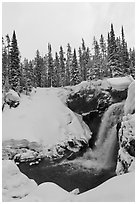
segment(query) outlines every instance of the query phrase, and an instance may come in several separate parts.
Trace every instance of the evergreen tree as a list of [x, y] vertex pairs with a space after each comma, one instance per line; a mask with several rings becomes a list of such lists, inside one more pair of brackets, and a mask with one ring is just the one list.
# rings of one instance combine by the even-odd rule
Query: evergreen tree
[[86, 49], [86, 50], [85, 54], [86, 52], [85, 56], [85, 60], [86, 74], [86, 80], [90, 79], [91, 77], [91, 67], [89, 66], [91, 59], [90, 54], [90, 50], [88, 46]]
[[115, 71], [117, 63], [116, 48], [115, 33], [114, 34], [113, 24], [111, 24], [111, 30], [109, 35], [108, 36], [108, 65], [107, 63], [108, 69], [108, 73], [109, 77], [114, 77], [115, 73]]
[[71, 74], [70, 83], [71, 85], [75, 85], [79, 83], [80, 82], [79, 75], [78, 63], [77, 60], [76, 51], [74, 48], [74, 52], [72, 61], [72, 65]]
[[80, 46], [78, 51], [79, 55], [79, 62], [78, 60], [79, 67], [80, 77], [80, 81], [82, 81], [83, 77], [83, 69], [82, 65], [83, 67], [82, 60], [82, 50]]
[[21, 77], [20, 62], [19, 52], [17, 42], [15, 31], [14, 30], [11, 44], [10, 55], [10, 66], [9, 79], [10, 85], [12, 89], [19, 93], [20, 89], [21, 89], [20, 84]]
[[81, 67], [82, 81], [86, 81], [87, 79], [87, 56], [85, 43], [83, 38], [82, 40], [82, 50], [81, 63]]
[[107, 50], [106, 43], [104, 39], [104, 37], [101, 33], [100, 42], [100, 63], [101, 77], [102, 79], [104, 77], [107, 70], [107, 65], [106, 67], [107, 61]]
[[59, 56], [60, 66], [60, 86], [65, 86], [65, 61], [64, 54], [62, 46], [60, 46]]
[[117, 37], [116, 40], [116, 55], [115, 53], [116, 57], [116, 61], [115, 74], [114, 76], [123, 76], [122, 63], [122, 53], [121, 42], [120, 37]]
[[42, 65], [43, 63], [41, 74], [41, 87], [47, 87], [48, 85], [48, 57], [46, 54], [43, 59], [42, 57]]
[[53, 80], [53, 86], [55, 87], [59, 87], [60, 77], [60, 67], [58, 54], [56, 51], [55, 55], [54, 64]]
[[133, 47], [133, 51], [130, 47], [129, 53], [130, 67], [130, 73], [135, 80], [135, 50]]
[[122, 70], [124, 74], [129, 74], [129, 68], [130, 64], [129, 59], [129, 55], [127, 47], [127, 43], [125, 41], [124, 30], [122, 25], [122, 32], [121, 30], [122, 36], [122, 49], [121, 47], [122, 51], [122, 69], [124, 70]]
[[101, 33], [100, 42], [100, 53], [103, 60], [106, 58], [106, 45], [103, 35]]
[[6, 82], [7, 70], [7, 52], [6, 47], [4, 42], [4, 38], [2, 36], [2, 88], [4, 88], [5, 80]]
[[35, 63], [34, 61], [35, 64], [34, 69], [34, 74], [35, 79], [34, 82], [35, 80], [34, 84], [35, 82], [35, 87], [41, 87], [41, 78], [42, 66], [43, 66], [42, 62], [42, 58], [41, 58], [39, 50], [36, 51]]
[[102, 73], [101, 68], [101, 57], [99, 44], [97, 40], [96, 40], [94, 36], [93, 41], [93, 45], [94, 49], [93, 47], [94, 51], [93, 58], [92, 66], [91, 79], [97, 79], [102, 77], [102, 75], [101, 71]]
[[51, 44], [48, 44], [48, 79], [47, 80], [48, 84], [47, 82], [48, 87], [52, 87], [53, 75], [53, 62], [52, 51]]
[[65, 78], [66, 76], [66, 81], [65, 85], [67, 86], [70, 85], [70, 76], [72, 61], [72, 56], [71, 47], [69, 43], [68, 42], [67, 49], [67, 54], [66, 67], [66, 71]]

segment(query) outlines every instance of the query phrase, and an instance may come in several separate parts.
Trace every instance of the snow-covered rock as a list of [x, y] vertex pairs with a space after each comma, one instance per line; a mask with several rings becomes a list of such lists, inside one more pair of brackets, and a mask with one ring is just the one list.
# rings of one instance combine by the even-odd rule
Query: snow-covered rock
[[117, 163], [116, 172], [118, 174], [122, 174], [136, 170], [135, 169], [135, 114], [132, 115], [124, 116], [123, 121], [121, 125], [121, 129], [119, 131], [119, 144], [120, 148], [118, 154], [118, 159]]
[[6, 103], [7, 102], [12, 101], [20, 101], [20, 97], [19, 97], [18, 93], [11, 89], [6, 93], [5, 98]]
[[26, 196], [37, 187], [37, 185], [34, 181], [30, 179], [26, 176], [20, 172], [20, 171], [14, 162], [14, 161], [9, 160], [6, 160], [2, 161], [2, 200], [7, 202], [10, 201], [21, 201], [19, 200]]
[[126, 174], [114, 177], [108, 180], [102, 184], [95, 188], [83, 193], [76, 196], [71, 200], [71, 198], [70, 197], [69, 201], [74, 202], [134, 202], [135, 200], [135, 174], [133, 173], [128, 173]]
[[[36, 93], [31, 96], [24, 96], [21, 101], [20, 105], [15, 109], [7, 109], [3, 112], [2, 121], [3, 119], [2, 128], [2, 136], [3, 142], [9, 140], [13, 139], [19, 141], [24, 139], [30, 142], [35, 142], [40, 145], [44, 147], [50, 148], [56, 145], [60, 144], [65, 146], [68, 145], [68, 141], [72, 141], [79, 148], [79, 141], [83, 141], [84, 143], [88, 143], [88, 141], [91, 137], [91, 133], [87, 125], [83, 121], [78, 119], [78, 118], [70, 109], [66, 107], [56, 95], [56, 91], [44, 88], [37, 88]], [[25, 157], [28, 153], [24, 154]]]
[[125, 103], [124, 109], [124, 113], [125, 115], [121, 124], [121, 127], [119, 131], [119, 144], [120, 148], [118, 154], [118, 158], [116, 172], [118, 174], [122, 174], [136, 170], [135, 169], [135, 112], [135, 81], [134, 81], [129, 85], [128, 92], [128, 96]]
[[120, 77], [110, 78], [106, 79], [109, 85], [109, 87], [112, 87], [112, 89], [121, 90], [127, 89], [128, 87], [132, 82], [133, 81], [135, 80], [131, 77], [133, 76], [127, 76], [125, 77]]
[[129, 86], [128, 91], [128, 95], [126, 100], [124, 109], [125, 115], [130, 114], [132, 114], [135, 110], [135, 81], [133, 81]]

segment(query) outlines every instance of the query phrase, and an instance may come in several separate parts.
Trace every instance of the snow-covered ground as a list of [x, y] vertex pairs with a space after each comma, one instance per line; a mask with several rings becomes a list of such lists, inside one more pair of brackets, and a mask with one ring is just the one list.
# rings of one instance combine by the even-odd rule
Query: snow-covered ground
[[2, 197], [3, 201], [10, 201], [15, 202], [13, 201], [19, 200], [31, 193], [37, 186], [37, 185], [34, 180], [29, 179], [27, 176], [20, 172], [19, 168], [16, 165], [13, 161], [9, 160], [6, 160], [2, 161]]
[[9, 109], [9, 107], [5, 107], [2, 117], [2, 130], [3, 140], [15, 139], [16, 140], [26, 139], [31, 142], [35, 141], [36, 142], [43, 145], [52, 145], [73, 139], [84, 140], [86, 143], [90, 139], [91, 135], [89, 128], [84, 123], [84, 129], [82, 123], [70, 109], [65, 106], [57, 96], [56, 93], [56, 89], [53, 88], [53, 91], [45, 88], [37, 88], [37, 91], [30, 96], [22, 96], [21, 99], [20, 104], [17, 108], [13, 108]]
[[93, 189], [81, 194], [77, 196], [72, 200], [75, 202], [134, 202], [135, 200], [135, 175], [133, 171], [132, 173], [128, 173], [123, 175], [114, 177], [108, 180], [99, 186]]

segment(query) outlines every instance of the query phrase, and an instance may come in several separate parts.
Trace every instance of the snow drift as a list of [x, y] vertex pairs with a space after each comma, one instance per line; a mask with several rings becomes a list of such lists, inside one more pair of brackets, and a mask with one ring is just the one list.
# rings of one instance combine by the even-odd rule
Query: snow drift
[[86, 141], [87, 143], [91, 136], [90, 131], [88, 127], [84, 122], [80, 121], [72, 111], [64, 105], [56, 95], [55, 91], [48, 91], [48, 89], [41, 88], [37, 88], [37, 92], [30, 96], [22, 96], [20, 104], [16, 109], [13, 108], [9, 109], [8, 107], [4, 109], [2, 119], [3, 122], [2, 127], [3, 140], [15, 139], [16, 140], [26, 139], [31, 142], [35, 141], [36, 142], [43, 145], [53, 145], [73, 139]]
[[108, 180], [99, 186], [91, 190], [81, 194], [77, 196], [73, 199], [73, 202], [134, 202], [135, 200], [135, 174], [133, 173], [128, 173], [123, 175], [114, 177], [109, 180]]

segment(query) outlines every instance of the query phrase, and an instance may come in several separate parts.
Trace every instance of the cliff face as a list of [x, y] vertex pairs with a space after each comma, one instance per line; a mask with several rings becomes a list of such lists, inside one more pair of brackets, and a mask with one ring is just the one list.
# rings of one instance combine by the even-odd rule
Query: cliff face
[[119, 149], [117, 165], [116, 171], [117, 175], [129, 172], [134, 171], [135, 163], [135, 114], [127, 116], [126, 115], [123, 119], [122, 125], [120, 130], [119, 133], [119, 141], [120, 149]]
[[118, 138], [119, 136], [119, 144], [120, 148], [118, 154], [118, 158], [116, 170], [117, 175], [122, 174], [136, 170], [135, 169], [135, 112], [135, 82], [132, 82], [128, 90], [128, 96], [125, 103], [124, 109], [124, 113], [125, 115], [121, 124], [121, 129], [120, 127]]

